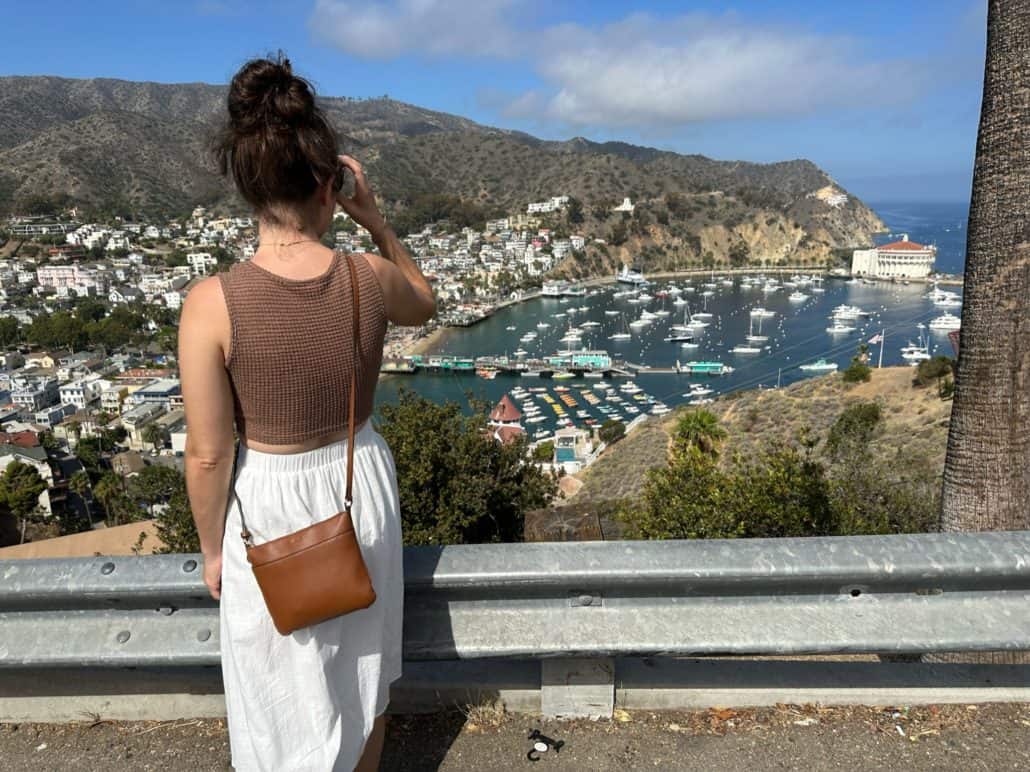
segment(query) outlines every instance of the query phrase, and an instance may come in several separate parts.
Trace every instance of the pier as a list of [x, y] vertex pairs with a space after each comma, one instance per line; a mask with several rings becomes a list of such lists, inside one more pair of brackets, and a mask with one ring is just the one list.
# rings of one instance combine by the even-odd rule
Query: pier
[[506, 355], [487, 355], [475, 356], [415, 354], [399, 358], [384, 359], [379, 372], [386, 374], [415, 374], [421, 371], [477, 374], [492, 378], [498, 374], [552, 377], [556, 374], [578, 376], [632, 377], [638, 374], [696, 374], [717, 375], [732, 372], [732, 368], [720, 362], [677, 362], [675, 367], [655, 367], [613, 359], [604, 350], [577, 350], [541, 357], [514, 357]]

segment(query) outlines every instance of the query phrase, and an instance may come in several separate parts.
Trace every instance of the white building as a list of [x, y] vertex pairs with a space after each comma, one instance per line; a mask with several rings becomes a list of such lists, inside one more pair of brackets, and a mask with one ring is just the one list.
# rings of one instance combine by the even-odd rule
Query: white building
[[209, 253], [205, 252], [198, 252], [187, 255], [187, 259], [194, 275], [207, 275], [209, 268], [213, 268], [217, 265], [217, 261], [215, 257]]
[[936, 247], [932, 245], [922, 245], [908, 240], [908, 235], [904, 234], [901, 240], [867, 250], [854, 250], [852, 262], [852, 274], [856, 276], [870, 276], [886, 278], [925, 278], [932, 270], [936, 254]]
[[612, 211], [617, 212], [628, 212], [630, 213], [634, 211], [635, 206], [631, 203], [631, 199], [628, 197], [624, 197], [622, 203], [614, 207]]
[[568, 203], [569, 197], [566, 195], [561, 196], [551, 197], [548, 201], [530, 203], [527, 207], [527, 214], [553, 212], [564, 208]]

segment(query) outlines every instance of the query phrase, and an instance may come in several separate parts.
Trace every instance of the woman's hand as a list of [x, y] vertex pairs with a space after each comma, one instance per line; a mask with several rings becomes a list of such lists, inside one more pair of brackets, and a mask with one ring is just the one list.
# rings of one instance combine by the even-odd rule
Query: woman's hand
[[220, 598], [222, 566], [222, 556], [220, 552], [217, 556], [209, 556], [205, 555], [203, 561], [203, 573], [204, 581], [212, 597], [217, 600]]
[[374, 196], [369, 186], [360, 163], [355, 159], [347, 155], [339, 155], [339, 161], [353, 173], [355, 180], [355, 191], [353, 197], [347, 197], [341, 192], [337, 194], [336, 201], [355, 222], [368, 230], [374, 239], [386, 225], [385, 221], [376, 204]]

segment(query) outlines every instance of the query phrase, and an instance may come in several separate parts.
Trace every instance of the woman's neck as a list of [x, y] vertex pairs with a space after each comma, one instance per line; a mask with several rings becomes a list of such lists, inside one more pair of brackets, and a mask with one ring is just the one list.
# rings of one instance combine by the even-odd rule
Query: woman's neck
[[295, 227], [276, 225], [259, 220], [258, 237], [258, 247], [266, 247], [283, 246], [290, 244], [320, 241], [322, 234], [312, 226], [300, 227]]

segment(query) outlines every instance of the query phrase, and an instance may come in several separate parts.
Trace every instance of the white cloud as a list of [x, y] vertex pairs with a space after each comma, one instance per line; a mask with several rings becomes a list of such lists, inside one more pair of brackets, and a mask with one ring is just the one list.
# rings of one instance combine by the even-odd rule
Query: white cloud
[[493, 56], [508, 57], [518, 50], [518, 35], [507, 17], [511, 7], [518, 4], [518, 0], [397, 0], [393, 2], [350, 2], [346, 0], [318, 0], [308, 25], [317, 38], [350, 54], [365, 58], [386, 59], [408, 54]]
[[[821, 109], [903, 101], [915, 95], [923, 78], [922, 68], [909, 60], [874, 61], [854, 42], [802, 32], [743, 24], [734, 17], [685, 16], [666, 21], [645, 15], [636, 15], [594, 31], [570, 24], [550, 31], [537, 69], [552, 91], [541, 110], [550, 118], [574, 125], [634, 126], [681, 125], [695, 122], [814, 113]], [[519, 98], [505, 111], [513, 117], [523, 113], [526, 101]], [[537, 117], [541, 108], [538, 94], [530, 103]]]
[[501, 106], [496, 91], [490, 100], [507, 117], [577, 126], [663, 129], [708, 121], [813, 114], [825, 109], [901, 104], [917, 95], [927, 78], [928, 63], [901, 58], [885, 59], [872, 41], [858, 41], [779, 26], [749, 24], [736, 15], [688, 14], [669, 19], [638, 13], [597, 29], [569, 23], [520, 34], [514, 22], [531, 14], [533, 0], [383, 0], [367, 3], [344, 0], [318, 0], [310, 25], [318, 38], [350, 54], [370, 58], [389, 58], [407, 54], [520, 58], [541, 77], [541, 86], [509, 97]]

